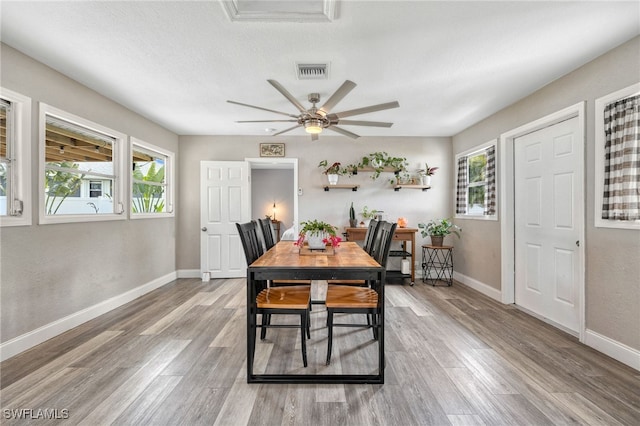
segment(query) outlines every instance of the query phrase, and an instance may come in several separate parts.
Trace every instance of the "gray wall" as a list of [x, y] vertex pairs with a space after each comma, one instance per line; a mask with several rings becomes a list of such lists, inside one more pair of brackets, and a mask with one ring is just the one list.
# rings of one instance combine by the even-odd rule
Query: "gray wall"
[[[316, 142], [311, 142], [309, 137], [300, 136], [280, 137], [272, 141], [286, 143], [286, 157], [299, 158], [299, 187], [303, 189], [303, 195], [299, 197], [299, 220], [321, 219], [341, 228], [348, 226], [349, 205], [353, 200], [357, 213], [364, 206], [385, 210], [388, 219], [395, 220], [401, 216], [406, 217], [410, 226], [415, 227], [418, 223], [441, 217], [450, 217], [452, 204], [452, 156], [450, 138], [381, 138], [363, 137], [356, 140], [331, 136], [326, 133]], [[241, 160], [258, 156], [260, 142], [265, 142], [265, 137], [215, 136], [180, 136], [180, 165], [179, 186], [181, 197], [179, 208], [177, 260], [178, 269], [199, 269], [200, 260], [199, 175], [199, 164], [201, 160]], [[433, 166], [442, 167], [432, 178], [432, 189], [426, 192], [405, 189], [395, 193], [387, 180], [392, 174], [386, 174], [376, 181], [372, 181], [369, 173], [361, 173], [351, 178], [341, 177], [340, 183], [352, 182], [361, 184], [361, 188], [356, 192], [344, 189], [325, 192], [326, 177], [317, 166], [321, 160], [338, 161], [347, 164], [359, 161], [362, 156], [375, 151], [385, 151], [394, 156], [406, 157], [412, 169], [416, 169], [427, 161]], [[418, 244], [422, 244], [422, 238], [418, 232]]]
[[131, 220], [88, 223], [38, 225], [38, 212], [41, 207], [38, 191], [38, 102], [42, 102], [178, 153], [177, 136], [140, 116], [36, 61], [5, 45], [1, 45], [2, 65], [2, 86], [32, 98], [32, 176], [33, 226], [0, 228], [0, 248], [1, 252], [0, 283], [1, 338], [4, 342], [89, 307], [175, 271], [175, 219]]
[[[624, 44], [536, 92], [519, 102], [501, 111], [453, 137], [453, 151], [458, 153], [491, 139], [498, 137], [505, 132], [582, 101], [586, 101], [586, 142], [585, 151], [586, 205], [586, 328], [622, 343], [640, 351], [640, 231], [594, 228], [594, 100], [640, 81], [640, 36]], [[500, 268], [500, 223], [468, 220], [458, 220], [465, 229], [464, 241], [456, 252], [456, 270], [497, 289], [501, 289]]]

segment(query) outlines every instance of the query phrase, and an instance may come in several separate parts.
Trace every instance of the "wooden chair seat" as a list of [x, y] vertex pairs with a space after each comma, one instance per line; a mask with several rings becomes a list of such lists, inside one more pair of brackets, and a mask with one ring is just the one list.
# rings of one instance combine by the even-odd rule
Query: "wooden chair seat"
[[327, 290], [326, 301], [326, 307], [332, 309], [350, 308], [354, 309], [361, 308], [376, 308], [378, 305], [378, 294], [374, 289], [352, 286], [345, 286], [335, 285], [329, 287]]
[[284, 286], [282, 287], [273, 287], [262, 290], [256, 297], [256, 302], [258, 309], [294, 309], [305, 310], [308, 308], [310, 301], [310, 286]]

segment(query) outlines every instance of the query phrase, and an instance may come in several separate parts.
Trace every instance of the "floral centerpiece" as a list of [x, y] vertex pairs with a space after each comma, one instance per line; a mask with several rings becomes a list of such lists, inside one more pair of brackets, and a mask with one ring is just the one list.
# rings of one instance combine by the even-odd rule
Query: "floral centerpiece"
[[329, 243], [332, 247], [339, 247], [339, 243], [343, 240], [337, 234], [336, 228], [332, 225], [322, 221], [314, 220], [301, 222], [302, 227], [299, 233], [298, 239], [294, 244], [301, 247], [304, 243], [304, 240], [308, 242], [310, 248], [315, 249], [325, 248]]

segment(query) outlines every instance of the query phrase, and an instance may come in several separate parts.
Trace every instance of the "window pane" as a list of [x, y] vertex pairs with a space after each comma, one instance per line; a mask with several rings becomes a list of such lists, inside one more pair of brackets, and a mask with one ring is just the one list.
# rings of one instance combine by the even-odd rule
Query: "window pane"
[[469, 165], [469, 182], [472, 183], [477, 182], [481, 182], [486, 180], [486, 171], [487, 159], [486, 154], [482, 153], [474, 156], [469, 157], [468, 163]]
[[166, 212], [166, 183], [165, 174], [167, 157], [160, 154], [134, 147], [133, 154], [133, 169], [132, 176], [133, 180], [132, 189], [132, 213], [161, 213]]
[[0, 102], [0, 216], [7, 216], [7, 201], [10, 181], [10, 177], [8, 159], [9, 152], [7, 143], [8, 141], [7, 135], [11, 135], [11, 116], [10, 112], [11, 104], [3, 99], [1, 99]]
[[7, 174], [8, 168], [4, 162], [0, 162], [0, 215], [7, 215], [7, 195], [6, 191], [7, 185]]
[[[114, 139], [78, 125], [53, 117], [47, 116], [46, 125], [45, 160], [45, 211], [47, 215], [82, 214], [114, 214], [113, 200], [110, 189], [115, 178], [112, 154]], [[93, 188], [92, 183], [96, 183], [99, 187]]]
[[484, 184], [479, 186], [469, 187], [468, 190], [468, 214], [475, 215], [484, 215], [485, 197], [485, 188]]

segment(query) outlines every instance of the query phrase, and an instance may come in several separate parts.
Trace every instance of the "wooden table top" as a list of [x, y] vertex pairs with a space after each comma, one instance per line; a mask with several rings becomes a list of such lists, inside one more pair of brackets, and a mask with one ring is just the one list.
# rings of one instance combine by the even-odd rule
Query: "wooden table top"
[[367, 268], [377, 269], [382, 267], [355, 242], [341, 242], [339, 247], [335, 248], [335, 254], [331, 255], [299, 255], [299, 247], [294, 245], [292, 241], [281, 241], [250, 265], [250, 268], [277, 268], [281, 269], [288, 268], [298, 269], [313, 268], [341, 269], [356, 268]]

